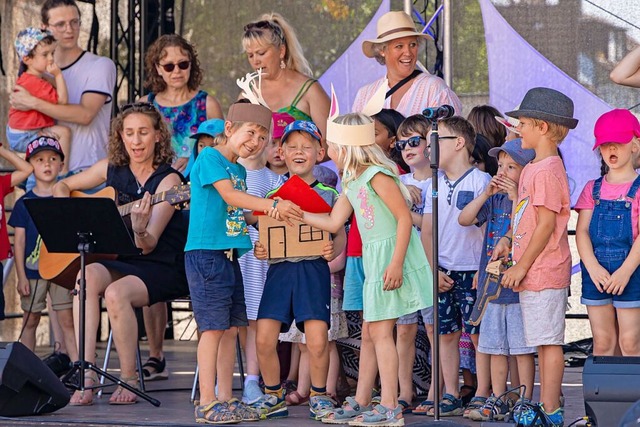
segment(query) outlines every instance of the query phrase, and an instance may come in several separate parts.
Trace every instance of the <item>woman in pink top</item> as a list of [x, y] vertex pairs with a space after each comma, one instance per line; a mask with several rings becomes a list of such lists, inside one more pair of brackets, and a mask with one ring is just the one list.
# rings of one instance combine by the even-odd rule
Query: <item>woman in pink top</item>
[[404, 81], [391, 96], [387, 97], [384, 107], [396, 110], [406, 117], [422, 113], [423, 109], [447, 104], [453, 106], [457, 114], [461, 114], [462, 106], [457, 96], [446, 84], [441, 78], [416, 69], [419, 41], [430, 36], [416, 31], [414, 23], [409, 15], [401, 11], [393, 11], [387, 13], [380, 18], [377, 24], [377, 38], [363, 42], [363, 51], [365, 56], [376, 59], [381, 65], [385, 65], [387, 70], [386, 76], [362, 87], [357, 93], [352, 110], [359, 113], [386, 78], [390, 89]]

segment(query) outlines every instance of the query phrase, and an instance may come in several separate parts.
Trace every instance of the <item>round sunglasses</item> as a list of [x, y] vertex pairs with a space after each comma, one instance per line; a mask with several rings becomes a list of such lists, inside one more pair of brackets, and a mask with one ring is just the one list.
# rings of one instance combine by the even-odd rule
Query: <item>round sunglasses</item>
[[164, 71], [169, 73], [173, 72], [176, 66], [181, 70], [187, 70], [190, 66], [191, 65], [190, 61], [182, 61], [176, 64], [175, 63], [159, 64], [158, 65], [164, 69]]
[[397, 140], [395, 143], [395, 149], [399, 151], [403, 151], [406, 147], [408, 144], [409, 146], [410, 147], [417, 147], [420, 145], [421, 141], [425, 140], [426, 142], [426, 139], [420, 136], [414, 136], [404, 140]]

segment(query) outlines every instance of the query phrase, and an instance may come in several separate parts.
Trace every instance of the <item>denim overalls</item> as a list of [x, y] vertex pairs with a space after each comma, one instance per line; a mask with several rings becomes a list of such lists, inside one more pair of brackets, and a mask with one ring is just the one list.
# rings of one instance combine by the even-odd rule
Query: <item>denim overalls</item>
[[[632, 223], [632, 203], [640, 186], [640, 176], [635, 179], [624, 200], [601, 200], [600, 195], [603, 177], [597, 179], [594, 183], [592, 194], [594, 202], [594, 207], [589, 229], [589, 233], [595, 256], [599, 263], [611, 274], [622, 265], [629, 253], [634, 241], [632, 228], [639, 225]], [[595, 306], [612, 304], [617, 308], [631, 308], [640, 307], [640, 268], [632, 274], [622, 295], [613, 295], [605, 292], [601, 293], [597, 289], [584, 265], [581, 260], [582, 278], [582, 293], [581, 302], [586, 305]]]

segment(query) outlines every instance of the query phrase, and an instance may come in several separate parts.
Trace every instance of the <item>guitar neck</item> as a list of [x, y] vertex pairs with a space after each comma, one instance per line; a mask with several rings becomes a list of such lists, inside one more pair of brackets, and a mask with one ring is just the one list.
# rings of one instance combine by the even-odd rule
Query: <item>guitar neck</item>
[[[118, 206], [118, 210], [121, 216], [126, 216], [131, 214], [131, 211], [134, 205], [140, 202], [140, 200], [136, 200], [136, 201], [128, 203], [122, 206]], [[165, 200], [166, 190], [155, 194], [151, 196], [151, 204], [152, 206]]]

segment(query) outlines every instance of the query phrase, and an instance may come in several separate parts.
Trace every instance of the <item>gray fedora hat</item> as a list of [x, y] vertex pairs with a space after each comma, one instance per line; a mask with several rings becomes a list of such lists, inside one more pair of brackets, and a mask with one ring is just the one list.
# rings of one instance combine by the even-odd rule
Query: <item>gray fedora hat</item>
[[571, 99], [565, 95], [553, 89], [542, 87], [537, 87], [529, 90], [524, 97], [518, 109], [504, 113], [508, 116], [516, 118], [525, 117], [538, 119], [557, 124], [573, 129], [577, 126], [578, 120], [573, 117], [574, 109], [574, 105]]

